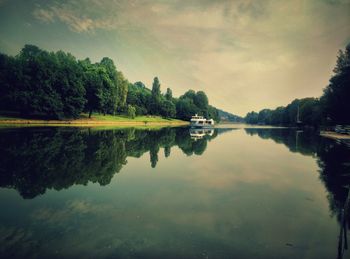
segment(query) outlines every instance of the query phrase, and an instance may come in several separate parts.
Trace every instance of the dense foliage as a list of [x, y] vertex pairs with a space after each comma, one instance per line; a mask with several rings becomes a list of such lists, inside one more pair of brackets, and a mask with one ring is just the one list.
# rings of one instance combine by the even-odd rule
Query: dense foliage
[[319, 98], [310, 98], [296, 99], [285, 107], [279, 107], [273, 110], [268, 109], [264, 109], [259, 112], [250, 112], [246, 115], [245, 119], [247, 123], [254, 124], [285, 125], [294, 125], [300, 123], [307, 125], [317, 126], [327, 124], [350, 124], [350, 45], [349, 43], [344, 51], [340, 50], [338, 56], [337, 63], [333, 71], [334, 75], [331, 77], [329, 85], [324, 90], [323, 95]]
[[105, 114], [125, 114], [132, 118], [138, 115], [158, 115], [168, 118], [175, 118], [188, 119], [196, 113], [210, 117], [218, 121], [219, 117], [216, 108], [210, 106], [206, 95], [202, 90], [195, 93], [192, 89], [178, 99], [173, 97], [171, 88], [167, 88], [166, 93], [162, 94], [160, 80], [155, 76], [152, 89], [148, 89], [142, 82], [130, 83], [116, 67], [113, 61], [105, 56], [100, 62], [93, 63], [88, 59], [78, 60], [70, 54], [62, 51], [54, 52], [49, 52], [32, 45], [25, 45], [19, 54], [14, 57], [0, 53], [0, 111], [29, 117], [38, 116], [49, 118], [78, 118], [82, 112], [87, 112], [90, 118], [93, 112]]

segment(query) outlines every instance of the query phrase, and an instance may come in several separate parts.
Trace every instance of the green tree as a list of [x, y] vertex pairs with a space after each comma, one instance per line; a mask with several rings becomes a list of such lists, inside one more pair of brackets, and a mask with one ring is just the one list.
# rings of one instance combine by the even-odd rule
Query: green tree
[[198, 91], [195, 95], [193, 99], [194, 103], [198, 108], [201, 114], [208, 117], [208, 99], [206, 95], [203, 91]]
[[117, 74], [117, 83], [118, 87], [119, 101], [118, 106], [122, 109], [125, 107], [126, 103], [129, 82], [127, 81], [122, 73], [123, 72], [118, 71]]
[[198, 109], [193, 102], [193, 100], [188, 98], [181, 98], [180, 96], [180, 98], [176, 104], [176, 110], [177, 114], [176, 116], [181, 119], [188, 120], [190, 120], [191, 116], [192, 116], [197, 113], [198, 113]]
[[191, 89], [189, 90], [182, 96], [179, 98], [187, 98], [193, 101], [194, 101], [194, 100], [196, 97], [196, 92], [193, 90]]
[[160, 84], [158, 77], [155, 77], [152, 86], [152, 97], [150, 110], [152, 114], [158, 115], [160, 114], [159, 110], [160, 110], [161, 99], [161, 95]]
[[160, 98], [161, 93], [160, 88], [160, 83], [158, 77], [155, 77], [152, 85], [152, 97], [157, 98], [161, 99]]
[[279, 107], [278, 107], [274, 110], [273, 111], [271, 117], [271, 124], [274, 125], [279, 125], [283, 123], [283, 120], [285, 116], [284, 117], [285, 111], [285, 107], [281, 107], [283, 106]]
[[83, 84], [83, 80], [82, 76], [83, 72], [77, 61], [74, 56], [68, 53], [64, 53], [63, 51], [57, 51], [56, 56], [58, 61], [57, 80], [55, 80], [54, 87], [59, 94], [62, 101], [63, 107], [63, 111], [64, 117], [71, 117], [75, 118], [79, 117], [84, 108], [86, 102], [85, 95], [85, 88]]
[[127, 110], [128, 117], [129, 117], [133, 119], [135, 118], [136, 114], [136, 108], [134, 106], [130, 105], [128, 105]]
[[258, 113], [257, 113], [253, 111], [248, 113], [247, 114], [245, 118], [246, 123], [251, 124], [257, 124], [258, 122]]
[[0, 53], [0, 110], [16, 111], [19, 107], [18, 99], [17, 99], [19, 87], [22, 77], [22, 71], [18, 60], [13, 57], [8, 56]]
[[126, 103], [132, 105], [136, 108], [136, 114], [139, 115], [143, 115], [147, 114], [150, 108], [151, 98], [151, 93], [150, 89], [146, 88], [144, 84], [141, 82], [137, 82], [134, 84], [129, 83], [128, 86], [128, 90]]
[[59, 51], [55, 53], [44, 51], [33, 45], [25, 45], [17, 57], [21, 72], [21, 76], [17, 78], [20, 81], [15, 84], [16, 88], [14, 91], [15, 98], [21, 112], [25, 114], [35, 114], [44, 115], [57, 118], [68, 117], [78, 117], [83, 109], [85, 102], [85, 90], [82, 83], [82, 72], [75, 58], [70, 54]]
[[208, 113], [207, 117], [212, 119], [218, 123], [219, 121], [220, 123], [220, 118], [218, 109], [210, 105], [208, 107]]
[[18, 56], [19, 63], [21, 67], [22, 76], [19, 78], [18, 87], [16, 94], [17, 103], [22, 114], [25, 115], [33, 114], [40, 115], [46, 115], [50, 117], [61, 118], [64, 116], [63, 111], [63, 105], [61, 97], [56, 90], [54, 85], [58, 80], [56, 72], [58, 71], [58, 61], [56, 57], [53, 53], [49, 53], [40, 49], [36, 46], [30, 45], [25, 45]]
[[258, 118], [257, 119], [259, 124], [262, 124], [267, 125], [271, 124], [271, 120], [272, 112], [270, 109], [265, 109], [261, 110], [258, 114]]
[[102, 81], [100, 75], [100, 69], [97, 65], [88, 64], [87, 60], [84, 65], [84, 67], [86, 70], [84, 74], [84, 83], [86, 91], [86, 96], [87, 102], [85, 108], [89, 113], [89, 119], [91, 116], [93, 111], [99, 111], [99, 110], [101, 106], [102, 98]]
[[309, 125], [317, 126], [321, 124], [322, 122], [322, 108], [319, 99], [315, 98], [305, 98], [300, 100], [300, 119], [304, 124]]
[[172, 94], [172, 90], [169, 88], [167, 88], [165, 96], [165, 99], [169, 101], [172, 101], [173, 95]]
[[113, 114], [116, 112], [118, 104], [120, 103], [121, 93], [120, 95], [120, 90], [118, 86], [118, 73], [114, 64], [113, 60], [107, 57], [104, 57], [100, 62], [100, 66], [104, 68], [106, 72], [103, 76], [103, 87], [102, 91], [103, 95], [102, 101], [101, 108], [104, 114], [108, 113]]
[[350, 124], [350, 84], [350, 43], [346, 46], [345, 51], [341, 50], [339, 52], [336, 65], [334, 69], [334, 74], [331, 78], [328, 86], [324, 90], [323, 96], [321, 97], [321, 101], [324, 105], [326, 115], [330, 118], [333, 123], [338, 124]]
[[175, 117], [176, 113], [176, 108], [172, 101], [167, 100], [165, 100], [161, 102], [161, 115], [167, 118]]

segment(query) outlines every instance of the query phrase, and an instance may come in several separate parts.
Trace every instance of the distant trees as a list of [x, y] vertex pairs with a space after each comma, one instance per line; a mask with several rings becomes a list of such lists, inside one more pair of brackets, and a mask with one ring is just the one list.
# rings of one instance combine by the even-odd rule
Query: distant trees
[[259, 113], [253, 112], [246, 113], [245, 122], [252, 124], [285, 125], [297, 125], [297, 118], [305, 125], [317, 126], [323, 124], [350, 124], [350, 44], [348, 44], [344, 52], [340, 49], [336, 65], [333, 71], [335, 74], [331, 77], [329, 85], [324, 90], [323, 95], [319, 98], [311, 98], [295, 99], [285, 107], [279, 107], [273, 110], [267, 109], [262, 109]]
[[218, 110], [210, 105], [206, 94], [202, 91], [195, 92], [191, 89], [178, 99], [173, 97], [172, 89], [167, 88], [164, 96], [161, 91], [161, 86], [158, 76], [154, 78], [151, 91], [142, 82], [130, 83], [116, 67], [112, 59], [105, 57], [99, 62], [93, 63], [87, 58], [83, 60], [78, 60], [70, 54], [62, 51], [52, 52], [45, 51], [33, 45], [25, 45], [18, 55], [13, 57], [0, 53], [0, 111], [20, 113], [25, 116], [39, 116], [58, 119], [79, 117], [82, 112], [87, 112], [90, 118], [93, 112], [109, 114], [123, 113], [130, 117], [149, 114], [171, 118], [188, 119], [196, 113], [218, 120]]
[[[297, 125], [298, 119], [304, 124], [309, 125], [316, 126], [321, 124], [323, 119], [322, 116], [322, 109], [321, 104], [319, 99], [315, 98], [304, 98], [302, 99], [296, 99], [289, 104], [285, 107], [281, 106], [273, 110], [269, 109], [263, 109], [258, 113], [253, 111], [248, 113], [245, 118], [246, 123], [252, 124], [271, 125]], [[299, 109], [299, 115], [297, 114]]]
[[242, 123], [244, 122], [244, 118], [240, 116], [224, 111], [220, 109], [215, 109], [215, 111], [220, 118], [220, 120], [226, 121], [227, 122]]

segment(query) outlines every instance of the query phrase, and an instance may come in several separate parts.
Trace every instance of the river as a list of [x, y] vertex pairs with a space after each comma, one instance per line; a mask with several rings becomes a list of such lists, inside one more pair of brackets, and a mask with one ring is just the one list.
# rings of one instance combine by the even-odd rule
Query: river
[[246, 126], [226, 125], [213, 130], [191, 131], [187, 128], [139, 129], [109, 129], [50, 127], [0, 128], [0, 257], [23, 258], [315, 258], [348, 258], [350, 253], [344, 249], [350, 216], [344, 212], [350, 181], [350, 145], [321, 137], [313, 131], [279, 128], [251, 128]]

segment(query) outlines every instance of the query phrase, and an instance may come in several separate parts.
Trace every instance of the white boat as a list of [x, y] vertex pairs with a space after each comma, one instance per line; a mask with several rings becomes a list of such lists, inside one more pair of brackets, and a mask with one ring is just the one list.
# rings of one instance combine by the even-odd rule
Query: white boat
[[202, 116], [195, 114], [195, 115], [191, 117], [190, 124], [191, 127], [200, 128], [209, 128], [214, 127], [214, 120], [212, 119], [207, 119]]

